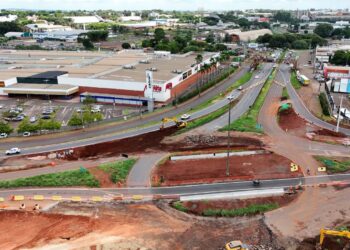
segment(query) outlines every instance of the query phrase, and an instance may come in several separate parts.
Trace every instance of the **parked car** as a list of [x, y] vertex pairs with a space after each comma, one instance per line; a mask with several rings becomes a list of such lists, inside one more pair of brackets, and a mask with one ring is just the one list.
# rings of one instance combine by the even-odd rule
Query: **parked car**
[[18, 154], [22, 151], [18, 148], [12, 148], [6, 151], [6, 155], [9, 155]]
[[0, 138], [7, 138], [8, 136], [8, 134], [6, 133], [1, 133], [0, 136]]
[[0, 109], [4, 108], [3, 107], [3, 105], [0, 105]]
[[181, 116], [181, 120], [187, 120], [192, 116], [188, 114], [184, 114]]
[[42, 119], [46, 120], [51, 119], [51, 116], [49, 115], [42, 115], [41, 118]]
[[35, 123], [37, 119], [36, 118], [35, 116], [31, 117], [30, 116], [30, 121], [31, 123]]
[[91, 111], [91, 113], [97, 113], [101, 112], [101, 109], [97, 108], [92, 108]]
[[48, 110], [44, 110], [42, 113], [42, 115], [51, 115], [53, 112], [54, 111]]
[[24, 132], [23, 135], [24, 137], [28, 137], [32, 134], [29, 132]]
[[21, 121], [25, 118], [22, 116], [18, 116], [12, 119], [14, 121]]

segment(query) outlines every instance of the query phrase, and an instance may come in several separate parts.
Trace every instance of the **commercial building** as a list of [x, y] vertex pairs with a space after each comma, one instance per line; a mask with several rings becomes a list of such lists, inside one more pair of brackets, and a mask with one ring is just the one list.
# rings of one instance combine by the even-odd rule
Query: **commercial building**
[[325, 63], [323, 66], [323, 70], [324, 76], [326, 79], [339, 79], [337, 80], [344, 78], [350, 78], [350, 67], [348, 66], [335, 66], [329, 65]]
[[[27, 97], [35, 95], [51, 97], [56, 96], [62, 98], [68, 98], [80, 94], [82, 99], [89, 95], [102, 102], [109, 102], [133, 105], [146, 104], [148, 100], [159, 102], [166, 102], [176, 95], [178, 96], [187, 89], [199, 79], [197, 74], [204, 63], [209, 63], [212, 57], [217, 57], [218, 53], [204, 53], [202, 64], [196, 64], [196, 55], [192, 53], [181, 55], [172, 55], [166, 51], [156, 51], [152, 53], [145, 53], [141, 50], [124, 50], [116, 53], [110, 52], [79, 52], [57, 51], [25, 51], [7, 52], [6, 56], [11, 64], [0, 65], [0, 95], [27, 95]], [[61, 70], [57, 72], [58, 65]]]
[[350, 45], [333, 45], [331, 46], [322, 46], [324, 47], [317, 46], [315, 50], [315, 57], [316, 61], [324, 63], [328, 63], [336, 51], [341, 50], [346, 50], [344, 51], [350, 50]]

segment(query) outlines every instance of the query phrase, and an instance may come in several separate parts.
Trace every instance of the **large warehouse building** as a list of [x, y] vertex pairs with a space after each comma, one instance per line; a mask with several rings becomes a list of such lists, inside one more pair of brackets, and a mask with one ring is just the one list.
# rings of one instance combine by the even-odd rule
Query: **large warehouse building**
[[[149, 99], [158, 102], [168, 102], [175, 94], [179, 95], [198, 79], [196, 77], [201, 65], [196, 65], [195, 54], [172, 55], [168, 52], [157, 51], [153, 53], [145, 53], [139, 50], [124, 51], [115, 53], [39, 51], [0, 51], [0, 95], [6, 95], [13, 96], [24, 95], [28, 97], [37, 96], [68, 98], [80, 94], [82, 99], [89, 95], [102, 102], [108, 102], [126, 104], [145, 104]], [[201, 64], [208, 63], [212, 57], [217, 57], [218, 53], [205, 53]]]

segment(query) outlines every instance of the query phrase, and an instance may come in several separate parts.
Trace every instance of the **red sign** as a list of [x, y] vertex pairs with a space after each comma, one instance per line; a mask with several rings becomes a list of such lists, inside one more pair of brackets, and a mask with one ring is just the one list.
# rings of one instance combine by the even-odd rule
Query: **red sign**
[[166, 91], [168, 89], [172, 89], [172, 83], [167, 83], [166, 86]]
[[161, 92], [162, 90], [161, 86], [153, 85], [153, 92]]

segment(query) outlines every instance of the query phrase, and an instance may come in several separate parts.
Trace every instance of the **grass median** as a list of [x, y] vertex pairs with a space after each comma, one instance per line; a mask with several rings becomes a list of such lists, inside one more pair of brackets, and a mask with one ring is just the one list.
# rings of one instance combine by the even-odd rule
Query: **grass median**
[[302, 85], [297, 78], [296, 72], [294, 71], [292, 71], [290, 78], [291, 83], [294, 88], [298, 90], [299, 89], [303, 86]]
[[138, 160], [134, 159], [127, 159], [127, 160], [110, 163], [103, 164], [99, 166], [99, 169], [109, 174], [110, 176], [111, 181], [115, 183], [121, 182], [125, 182], [128, 175], [130, 171], [136, 162]]
[[66, 171], [58, 173], [46, 174], [30, 177], [11, 180], [5, 181], [7, 180], [0, 181], [0, 188], [4, 188], [27, 187], [49, 187], [72, 186], [79, 186], [96, 187], [100, 186], [99, 182], [95, 178], [87, 169], [81, 168], [80, 170], [76, 170]]
[[210, 216], [221, 217], [229, 217], [246, 216], [250, 216], [270, 211], [278, 208], [280, 206], [276, 203], [268, 203], [266, 204], [256, 204], [250, 205], [246, 207], [235, 209], [208, 209], [203, 211], [202, 215], [205, 216], [212, 217]]
[[252, 132], [261, 133], [263, 132], [257, 121], [259, 112], [262, 106], [274, 79], [276, 71], [273, 71], [266, 82], [265, 83], [258, 96], [254, 103], [248, 111], [238, 119], [232, 123], [228, 126], [223, 127], [220, 131], [234, 130], [244, 132]]
[[342, 161], [326, 157], [322, 156], [315, 156], [314, 158], [318, 161], [322, 163], [322, 165], [326, 167], [328, 172], [333, 173], [341, 173], [350, 170], [350, 158], [347, 159], [349, 160], [342, 160]]

